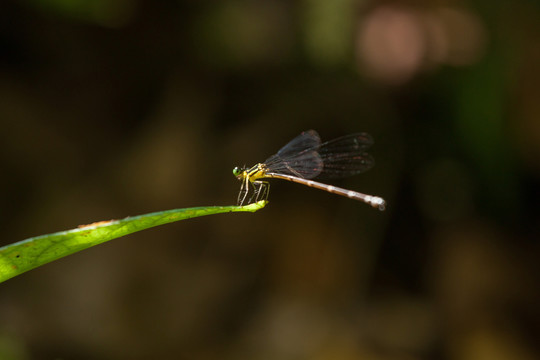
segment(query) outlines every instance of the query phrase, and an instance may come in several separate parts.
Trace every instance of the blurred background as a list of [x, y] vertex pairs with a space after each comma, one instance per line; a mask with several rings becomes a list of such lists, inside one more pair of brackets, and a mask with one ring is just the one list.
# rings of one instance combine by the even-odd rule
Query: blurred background
[[324, 140], [354, 132], [367, 131], [376, 139], [370, 151], [378, 163], [370, 172], [332, 184], [386, 198], [388, 205], [385, 213], [351, 200], [285, 181], [273, 181], [269, 206], [254, 214], [227, 214], [184, 221], [121, 238], [46, 265], [0, 285], [0, 359], [36, 359], [382, 359], [538, 359], [540, 355], [540, 86], [540, 1], [495, 2], [486, 0], [435, 1], [292, 0], [158, 1], [138, 0], [5, 0], [0, 3], [0, 213], [1, 245], [93, 222], [176, 208], [234, 204], [240, 185], [231, 173], [233, 166], [252, 165], [267, 158], [303, 130], [316, 129]]

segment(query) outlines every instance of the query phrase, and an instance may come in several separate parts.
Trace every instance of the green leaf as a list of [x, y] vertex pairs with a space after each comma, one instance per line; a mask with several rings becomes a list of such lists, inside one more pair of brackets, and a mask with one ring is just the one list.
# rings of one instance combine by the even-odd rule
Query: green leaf
[[103, 221], [87, 225], [82, 225], [75, 229], [34, 237], [9, 245], [0, 248], [0, 283], [20, 274], [60, 258], [102, 243], [120, 237], [145, 229], [181, 220], [209, 215], [232, 212], [254, 212], [266, 206], [267, 201], [260, 201], [246, 206], [200, 207], [170, 210], [158, 212], [117, 220]]

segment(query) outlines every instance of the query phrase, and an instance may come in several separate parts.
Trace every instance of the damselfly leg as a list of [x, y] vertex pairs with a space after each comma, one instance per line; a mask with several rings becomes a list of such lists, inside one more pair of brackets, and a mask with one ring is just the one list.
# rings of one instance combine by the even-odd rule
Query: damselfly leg
[[[261, 201], [263, 200], [267, 200], [267, 199], [269, 195], [270, 183], [266, 181], [255, 180], [253, 183], [255, 186], [254, 194], [253, 194], [252, 198], [255, 198], [255, 202]], [[250, 198], [250, 202], [252, 201]]]
[[238, 196], [237, 200], [237, 204], [238, 206], [242, 206], [246, 199], [247, 195], [249, 191], [249, 180], [247, 177], [244, 179], [242, 179], [241, 186]]

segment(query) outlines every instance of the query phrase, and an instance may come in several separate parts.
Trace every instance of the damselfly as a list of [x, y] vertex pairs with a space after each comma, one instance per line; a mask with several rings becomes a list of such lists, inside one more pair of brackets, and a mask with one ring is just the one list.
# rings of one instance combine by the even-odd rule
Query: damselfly
[[374, 164], [373, 157], [364, 151], [374, 143], [372, 137], [365, 133], [357, 133], [344, 136], [321, 144], [320, 138], [317, 132], [313, 130], [309, 130], [302, 133], [287, 144], [274, 155], [267, 159], [264, 163], [260, 163], [250, 168], [243, 168], [235, 167], [232, 172], [242, 183], [238, 198], [238, 205], [244, 205], [251, 188], [253, 192], [248, 202], [266, 200], [269, 193], [269, 183], [261, 179], [276, 178], [291, 181], [364, 202], [380, 210], [385, 210], [385, 201], [380, 197], [365, 194], [310, 180], [317, 177], [324, 178], [341, 178], [361, 173], [370, 169]]

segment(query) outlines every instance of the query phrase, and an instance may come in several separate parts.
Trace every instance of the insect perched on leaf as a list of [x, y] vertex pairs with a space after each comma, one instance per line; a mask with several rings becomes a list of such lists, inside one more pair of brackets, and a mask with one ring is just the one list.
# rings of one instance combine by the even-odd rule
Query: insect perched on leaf
[[374, 165], [373, 157], [364, 151], [374, 143], [372, 137], [366, 133], [355, 133], [322, 143], [317, 132], [313, 130], [308, 130], [300, 134], [264, 162], [249, 168], [234, 167], [233, 173], [242, 183], [237, 202], [239, 206], [245, 203], [251, 188], [253, 193], [248, 202], [266, 200], [269, 192], [269, 183], [262, 179], [276, 178], [291, 181], [364, 202], [380, 210], [385, 210], [385, 200], [380, 197], [369, 195], [310, 180], [317, 177], [329, 179], [347, 177], [367, 171]]

